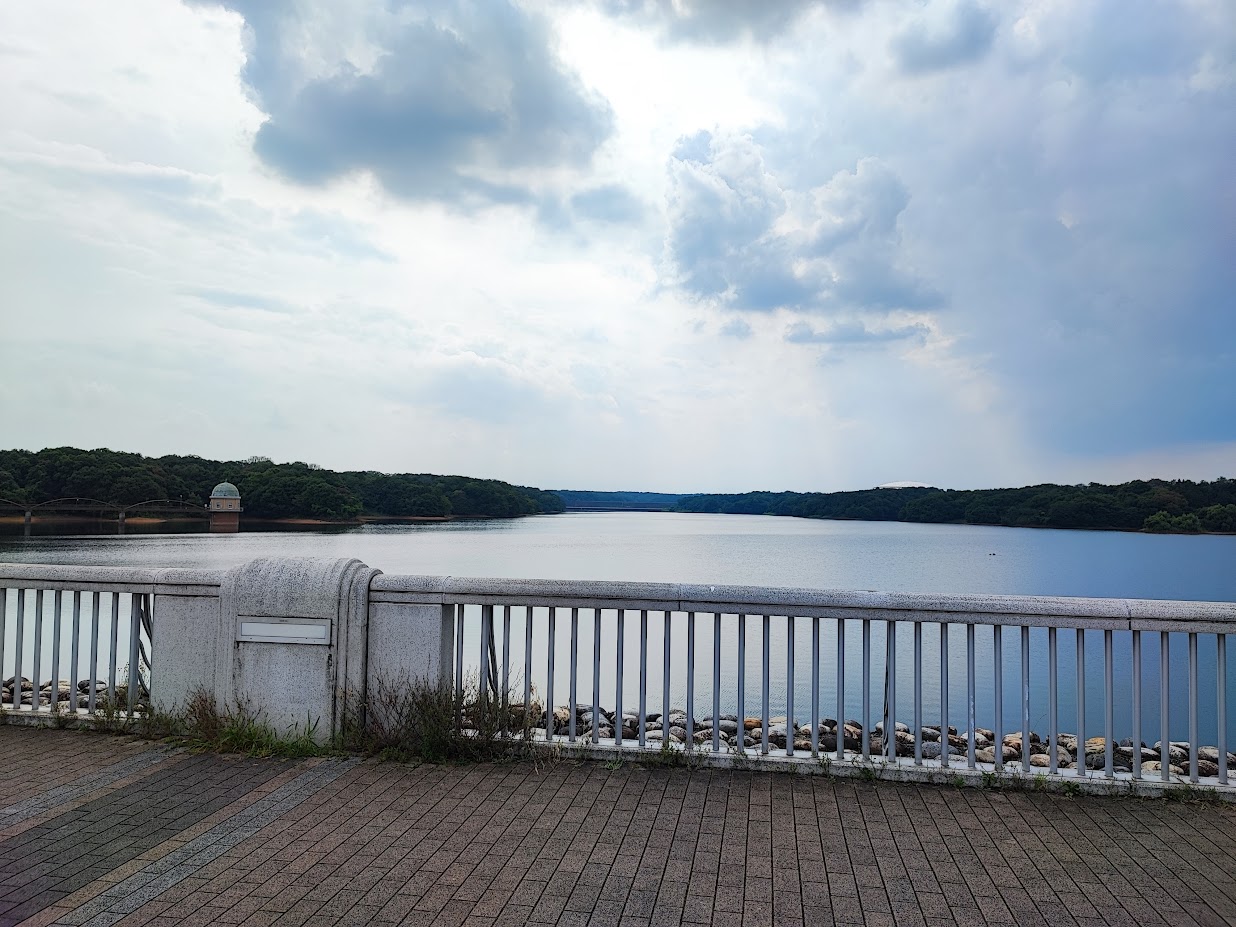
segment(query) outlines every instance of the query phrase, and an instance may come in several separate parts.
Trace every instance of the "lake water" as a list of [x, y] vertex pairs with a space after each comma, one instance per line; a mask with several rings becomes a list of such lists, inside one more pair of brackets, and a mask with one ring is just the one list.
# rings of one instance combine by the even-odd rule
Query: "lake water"
[[[428, 525], [369, 526], [315, 531], [244, 532], [234, 535], [139, 533], [131, 526], [127, 535], [0, 537], [0, 560], [93, 565], [229, 567], [259, 556], [355, 557], [388, 573], [743, 584], [910, 592], [1019, 594], [1236, 601], [1236, 536], [1172, 536], [946, 525], [820, 521], [776, 517], [639, 513], [583, 513], [531, 518]], [[1102, 733], [1103, 635], [1086, 633], [1087, 732]], [[1187, 649], [1185, 636], [1171, 636], [1172, 738], [1187, 737]], [[1215, 643], [1207, 634], [1199, 646], [1201, 740], [1215, 742]], [[1143, 645], [1143, 737], [1158, 739], [1158, 640], [1149, 634]], [[1046, 731], [1046, 630], [1031, 632], [1031, 723], [1035, 730]], [[712, 618], [697, 619], [696, 714], [707, 715], [712, 707]], [[1116, 731], [1130, 734], [1131, 642], [1128, 634], [1115, 635]], [[1076, 726], [1074, 633], [1060, 633], [1060, 728], [1072, 731]], [[965, 631], [957, 626], [950, 633], [950, 723], [965, 726]], [[810, 697], [811, 621], [801, 618], [795, 625], [795, 715], [805, 717]], [[1004, 633], [1005, 727], [1019, 726], [1020, 641], [1016, 629]], [[980, 628], [977, 643], [979, 724], [990, 727], [995, 656], [990, 629]], [[736, 618], [725, 617], [720, 641], [724, 665], [718, 687], [723, 711], [733, 710], [737, 693]], [[861, 709], [861, 624], [851, 621], [847, 630], [846, 714], [857, 718]], [[907, 624], [897, 636], [897, 716], [908, 722], [912, 704], [912, 631]], [[821, 714], [836, 714], [835, 624], [822, 621]], [[748, 713], [758, 711], [761, 665], [759, 619], [749, 619], [745, 681]], [[671, 695], [674, 705], [684, 704], [685, 615], [673, 618]], [[557, 621], [555, 702], [565, 701], [569, 661], [569, 620], [565, 612]], [[591, 701], [592, 619], [589, 612], [580, 617], [580, 700]], [[660, 616], [650, 616], [649, 708], [660, 708]], [[627, 617], [625, 706], [634, 706], [633, 679], [638, 673], [638, 616]], [[771, 689], [784, 693], [786, 621], [773, 618]], [[547, 614], [541, 609], [534, 620], [534, 684], [543, 693]], [[613, 694], [614, 615], [603, 622], [602, 691]], [[939, 676], [930, 670], [923, 683], [926, 720], [939, 719]], [[524, 610], [512, 611], [512, 665], [523, 667]], [[930, 624], [924, 634], [924, 666], [938, 665], [939, 631]], [[884, 625], [873, 621], [872, 648], [877, 667], [883, 667]], [[872, 679], [872, 713], [881, 713], [884, 682], [881, 669]], [[13, 620], [9, 620], [4, 673], [11, 673]], [[1236, 694], [1236, 670], [1229, 666], [1229, 705]], [[772, 713], [784, 712], [784, 694], [773, 698]]]

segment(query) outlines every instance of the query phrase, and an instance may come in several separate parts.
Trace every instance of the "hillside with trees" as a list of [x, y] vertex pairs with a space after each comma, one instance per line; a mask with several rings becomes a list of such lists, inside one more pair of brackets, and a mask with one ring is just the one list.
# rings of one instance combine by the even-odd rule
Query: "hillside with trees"
[[0, 498], [33, 505], [64, 497], [81, 497], [121, 505], [168, 499], [205, 505], [213, 486], [227, 480], [239, 487], [246, 516], [261, 518], [296, 518], [344, 521], [364, 516], [455, 518], [511, 517], [562, 512], [563, 501], [554, 493], [493, 480], [425, 474], [389, 474], [372, 471], [332, 471], [303, 462], [277, 464], [262, 456], [239, 461], [215, 461], [191, 455], [153, 458], [105, 449], [86, 450], [64, 447], [38, 451], [14, 450], [0, 451]]
[[1072, 485], [1043, 484], [1022, 488], [979, 490], [944, 490], [922, 487], [827, 493], [762, 492], [689, 496], [679, 501], [675, 511], [796, 516], [796, 517], [1031, 527], [1137, 530], [1160, 533], [1236, 532], [1236, 479], [1221, 478], [1211, 482], [1141, 480], [1115, 485], [1096, 484]]

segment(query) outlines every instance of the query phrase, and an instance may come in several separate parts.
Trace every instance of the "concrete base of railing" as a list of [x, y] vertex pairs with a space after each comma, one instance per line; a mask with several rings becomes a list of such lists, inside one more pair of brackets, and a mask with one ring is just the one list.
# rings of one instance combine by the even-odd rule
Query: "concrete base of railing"
[[1075, 776], [1066, 771], [1055, 775], [1026, 773], [1018, 767], [997, 770], [989, 764], [977, 764], [977, 768], [953, 765], [944, 768], [938, 761], [924, 760], [920, 767], [908, 759], [891, 760], [875, 757], [865, 760], [856, 755], [840, 761], [833, 755], [814, 757], [807, 755], [761, 754], [755, 751], [718, 753], [651, 746], [617, 745], [611, 741], [594, 744], [589, 741], [559, 739], [530, 741], [533, 750], [546, 756], [656, 766], [685, 767], [832, 777], [871, 782], [881, 781], [1006, 790], [1019, 790], [1071, 795], [1093, 795], [1113, 797], [1184, 798], [1236, 803], [1236, 785], [1205, 781], [1196, 785], [1183, 778], [1174, 776], [1166, 782], [1146, 777], [1136, 779], [1126, 773], [1118, 773], [1111, 779], [1101, 775]]
[[91, 713], [85, 709], [69, 710], [53, 713], [44, 710], [36, 712], [27, 708], [15, 709], [10, 706], [0, 707], [0, 726], [9, 725], [53, 729], [103, 731], [117, 733], [129, 733], [136, 732], [142, 720], [141, 716], [129, 717], [122, 712], [111, 718], [99, 712]]

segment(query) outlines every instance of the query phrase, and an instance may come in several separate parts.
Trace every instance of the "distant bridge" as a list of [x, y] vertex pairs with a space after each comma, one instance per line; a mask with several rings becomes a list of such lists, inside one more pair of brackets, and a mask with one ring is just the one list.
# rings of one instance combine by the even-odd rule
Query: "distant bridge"
[[105, 519], [112, 518], [122, 523], [130, 516], [154, 516], [209, 517], [209, 511], [204, 504], [170, 499], [147, 500], [126, 505], [81, 497], [66, 497], [37, 503], [21, 502], [0, 497], [0, 514], [23, 514], [28, 522], [36, 515], [73, 515], [89, 518]]

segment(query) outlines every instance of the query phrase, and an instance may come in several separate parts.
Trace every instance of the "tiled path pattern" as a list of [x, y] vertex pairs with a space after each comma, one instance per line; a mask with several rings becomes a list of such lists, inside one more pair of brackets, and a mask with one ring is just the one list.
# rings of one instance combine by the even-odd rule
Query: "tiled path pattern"
[[362, 924], [504, 925], [508, 924], [925, 925], [930, 924], [1141, 925], [1236, 924], [1236, 808], [1207, 805], [970, 790], [753, 773], [564, 763], [549, 765], [412, 766], [343, 759], [290, 762], [190, 754], [130, 739], [0, 726], [0, 925], [329, 925]]

